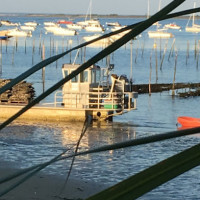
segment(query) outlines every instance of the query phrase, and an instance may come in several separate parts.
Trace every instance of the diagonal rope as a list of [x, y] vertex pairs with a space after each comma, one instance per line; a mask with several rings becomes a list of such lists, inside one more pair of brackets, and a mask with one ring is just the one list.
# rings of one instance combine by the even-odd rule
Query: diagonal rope
[[91, 117], [90, 117], [86, 118], [86, 119], [84, 123], [83, 129], [82, 130], [78, 141], [76, 145], [74, 156], [72, 158], [71, 164], [69, 170], [69, 171], [66, 178], [65, 182], [61, 190], [60, 194], [63, 192], [66, 186], [70, 176], [73, 166], [73, 165], [75, 161], [76, 156], [75, 155], [77, 154], [80, 143], [88, 128], [90, 123], [91, 123], [91, 119], [92, 121]]

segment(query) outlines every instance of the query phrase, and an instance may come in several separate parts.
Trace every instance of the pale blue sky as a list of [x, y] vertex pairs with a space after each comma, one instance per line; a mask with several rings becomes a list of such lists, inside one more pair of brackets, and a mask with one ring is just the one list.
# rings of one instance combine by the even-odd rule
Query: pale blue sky
[[[90, 0], [0, 0], [0, 13], [40, 13], [66, 14], [86, 14], [88, 9]], [[148, 0], [92, 0], [92, 14], [112, 14], [133, 15], [147, 15], [147, 10]], [[195, 6], [200, 7], [200, 0], [187, 0], [175, 11], [185, 10], [183, 9], [193, 8], [194, 2], [197, 2]], [[150, 0], [150, 14], [154, 14], [158, 9], [160, 0]], [[162, 7], [172, 1], [170, 0], [161, 0], [161, 7]]]

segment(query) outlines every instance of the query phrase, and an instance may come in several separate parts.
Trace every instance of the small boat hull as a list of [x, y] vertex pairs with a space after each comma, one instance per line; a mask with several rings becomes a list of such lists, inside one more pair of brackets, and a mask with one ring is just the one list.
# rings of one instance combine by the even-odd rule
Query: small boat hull
[[181, 127], [189, 127], [187, 128], [191, 127], [189, 128], [194, 127], [199, 127], [200, 125], [200, 118], [197, 118], [185, 116], [181, 116], [177, 118], [177, 122], [181, 125], [183, 126]]

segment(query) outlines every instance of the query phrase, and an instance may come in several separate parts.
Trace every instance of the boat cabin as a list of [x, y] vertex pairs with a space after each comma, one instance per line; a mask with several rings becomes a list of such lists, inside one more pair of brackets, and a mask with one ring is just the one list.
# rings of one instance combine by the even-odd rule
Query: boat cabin
[[[62, 104], [65, 108], [77, 110], [84, 110], [95, 118], [103, 117], [105, 119], [116, 114], [123, 114], [123, 112], [132, 110], [136, 109], [137, 92], [133, 92], [130, 83], [125, 75], [121, 76], [117, 76], [116, 74], [112, 74], [114, 67], [114, 65], [110, 65], [110, 66], [106, 68], [102, 68], [97, 65], [93, 65], [88, 68], [69, 81], [64, 84], [62, 90]], [[77, 64], [64, 64], [62, 67], [62, 73], [64, 78], [77, 69], [81, 65]], [[55, 99], [59, 99], [58, 95]]]

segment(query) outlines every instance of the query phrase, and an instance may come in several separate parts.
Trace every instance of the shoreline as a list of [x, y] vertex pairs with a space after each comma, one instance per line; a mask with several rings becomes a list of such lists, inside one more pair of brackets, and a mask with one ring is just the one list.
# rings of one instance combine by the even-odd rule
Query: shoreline
[[[73, 19], [73, 20], [77, 18], [85, 18], [85, 14], [60, 14], [44, 13], [46, 14], [38, 13], [0, 13], [0, 17], [11, 17], [15, 16], [22, 17], [28, 17], [32, 18], [36, 17], [53, 18], [51, 17], [60, 18], [69, 18], [69, 20]], [[138, 18], [145, 19], [148, 17], [145, 15], [127, 15], [109, 14], [92, 14], [91, 17], [94, 18], [100, 18], [115, 19], [122, 18], [120, 19], [129, 18]], [[189, 19], [190, 16], [182, 16], [180, 17], [175, 17], [178, 19]], [[197, 19], [199, 18], [197, 15]]]
[[[97, 183], [75, 178], [70, 176], [68, 182], [62, 191], [65, 181], [66, 176], [63, 178], [59, 175], [52, 175], [41, 172], [38, 173], [10, 192], [0, 197], [0, 200], [15, 200], [28, 199], [47, 200], [45, 199], [52, 200], [58, 200], [62, 199], [75, 200], [82, 200], [99, 192], [109, 187], [102, 183], [102, 184]], [[15, 172], [19, 169], [9, 167], [9, 163], [2, 163], [0, 169], [0, 177], [2, 178], [7, 176]], [[0, 193], [3, 189], [5, 189], [15, 182], [9, 182], [1, 185]], [[17, 179], [14, 180], [17, 181]]]

